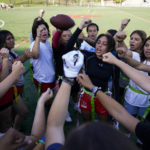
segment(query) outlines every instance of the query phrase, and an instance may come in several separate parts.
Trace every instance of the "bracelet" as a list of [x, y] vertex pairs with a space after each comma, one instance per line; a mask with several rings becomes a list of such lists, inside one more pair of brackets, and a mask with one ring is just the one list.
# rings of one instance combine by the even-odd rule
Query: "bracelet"
[[63, 80], [66, 84], [67, 83], [71, 86], [73, 86], [74, 83], [74, 79], [63, 77], [62, 81]]
[[44, 142], [41, 138], [39, 141], [39, 143], [41, 143], [45, 144], [45, 140]]
[[102, 87], [93, 86], [92, 91], [92, 95], [95, 96], [96, 96], [97, 92], [102, 89], [100, 88]]

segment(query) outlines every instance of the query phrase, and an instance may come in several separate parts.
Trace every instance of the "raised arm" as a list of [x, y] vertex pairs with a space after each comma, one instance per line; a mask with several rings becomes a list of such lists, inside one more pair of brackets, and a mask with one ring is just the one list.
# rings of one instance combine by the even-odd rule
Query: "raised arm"
[[[108, 96], [102, 92], [102, 91], [98, 89], [99, 90], [93, 92], [97, 95], [96, 96], [102, 104], [113, 117], [128, 129], [132, 132], [136, 132], [135, 131], [136, 126], [139, 121], [139, 120], [134, 117], [127, 112], [118, 102], [109, 96]], [[77, 78], [78, 83], [83, 86], [87, 88], [92, 91], [92, 90], [94, 86], [87, 75], [81, 74], [79, 74]]]
[[16, 59], [14, 60], [17, 61], [21, 61], [23, 63], [27, 60], [32, 57], [32, 52], [30, 52], [30, 49], [26, 49], [24, 52], [24, 55], [20, 56]]
[[64, 55], [63, 54], [64, 69], [64, 73], [66, 78], [64, 78], [60, 88], [55, 98], [49, 113], [48, 118], [46, 134], [46, 148], [50, 145], [54, 143], [58, 143], [63, 144], [65, 140], [63, 126], [64, 128], [64, 126], [66, 115], [68, 108], [69, 101], [71, 89], [72, 81], [77, 75], [83, 64], [84, 58], [83, 54], [79, 51], [72, 51], [68, 53]]
[[121, 47], [116, 50], [118, 52], [118, 56], [122, 59], [128, 64], [133, 67], [139, 70], [147, 72], [150, 72], [150, 66], [139, 62], [134, 59], [131, 58], [132, 52], [130, 51], [129, 53], [129, 49], [127, 52], [125, 48]]
[[103, 55], [103, 61], [111, 64], [114, 64], [120, 68], [127, 76], [137, 84], [143, 89], [146, 91], [150, 92], [150, 77], [142, 73], [130, 66], [116, 58], [110, 53], [107, 53]]
[[1, 60], [2, 68], [0, 72], [0, 81], [4, 80], [8, 75], [9, 73], [9, 59], [8, 61], [9, 54], [9, 50], [5, 48], [3, 48], [0, 50], [0, 54], [1, 58], [0, 57]]
[[65, 48], [67, 53], [68, 51], [73, 50], [75, 42], [76, 42], [78, 37], [81, 32], [82, 32], [83, 28], [87, 27], [87, 25], [91, 23], [91, 20], [88, 18], [84, 18], [77, 29], [76, 30], [71, 37], [67, 44]]
[[47, 91], [42, 94], [38, 101], [36, 109], [33, 123], [32, 128], [31, 135], [32, 135], [38, 138], [39, 139], [44, 135], [46, 126], [45, 119], [45, 103], [52, 98], [53, 94], [52, 90], [48, 88]]
[[38, 58], [40, 54], [40, 41], [41, 33], [43, 29], [40, 25], [37, 29], [37, 35], [33, 46], [32, 51], [31, 53], [33, 58], [35, 59], [39, 59]]
[[8, 90], [20, 77], [20, 75], [22, 75], [24, 73], [25, 69], [23, 65], [20, 61], [16, 61], [12, 66], [12, 70], [11, 74], [6, 77], [1, 83], [0, 81], [0, 97], [2, 97]]

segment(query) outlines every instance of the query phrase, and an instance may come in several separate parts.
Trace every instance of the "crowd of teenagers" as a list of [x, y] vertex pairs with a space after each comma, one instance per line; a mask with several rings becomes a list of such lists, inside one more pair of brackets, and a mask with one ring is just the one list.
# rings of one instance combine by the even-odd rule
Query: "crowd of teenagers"
[[[102, 149], [107, 150], [136, 150], [141, 149], [146, 150], [150, 150], [150, 93], [150, 79], [149, 75], [150, 71], [150, 39], [143, 30], [134, 30], [130, 35], [129, 45], [124, 42], [127, 36], [124, 31], [131, 19], [123, 19], [119, 30], [109, 29], [104, 33], [98, 35], [99, 29], [98, 24], [94, 23], [88, 18], [84, 18], [72, 34], [70, 29], [64, 31], [57, 29], [52, 32], [52, 40], [50, 45], [49, 37], [51, 36], [48, 24], [43, 18], [44, 10], [40, 10], [39, 16], [34, 19], [30, 36], [30, 46], [21, 57], [13, 50], [15, 43], [14, 35], [9, 30], [0, 30], [0, 150], [77, 150], [85, 149], [88, 150], [98, 150]], [[25, 69], [23, 63], [30, 58], [30, 64], [29, 69], [37, 91], [38, 98], [31, 133], [28, 137], [19, 131], [23, 120], [29, 111], [23, 100], [22, 94], [25, 80], [24, 79]], [[74, 105], [74, 109], [82, 116], [83, 120], [79, 125], [74, 125], [74, 129], [69, 132], [66, 137], [64, 130], [65, 121], [71, 122], [72, 119], [68, 109], [70, 100]], [[51, 103], [49, 110], [48, 116], [45, 116], [45, 103]], [[135, 135], [134, 143], [129, 136]], [[83, 29], [86, 29], [88, 35], [83, 34]]]

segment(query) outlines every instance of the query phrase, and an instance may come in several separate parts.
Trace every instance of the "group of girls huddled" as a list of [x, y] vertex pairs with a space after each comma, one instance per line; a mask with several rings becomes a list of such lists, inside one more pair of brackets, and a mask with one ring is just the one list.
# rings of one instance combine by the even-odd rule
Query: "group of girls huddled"
[[[91, 81], [98, 89], [96, 89], [92, 88], [92, 92], [87, 88], [81, 88], [75, 79], [72, 89], [71, 96], [74, 101], [75, 107], [79, 107], [76, 109], [82, 113], [83, 121], [89, 121], [99, 119], [108, 123], [113, 120], [112, 118], [106, 109], [101, 103], [99, 99], [93, 94], [96, 90], [100, 90], [120, 102], [124, 101], [124, 108], [132, 115], [138, 117], [141, 119], [145, 119], [144, 115], [149, 113], [148, 108], [150, 102], [149, 99], [149, 93], [144, 90], [133, 81], [125, 76], [116, 66], [103, 61], [103, 55], [111, 51], [115, 57], [119, 57], [122, 61], [126, 62], [130, 65], [138, 68], [136, 60], [146, 65], [150, 65], [150, 37], [147, 38], [145, 31], [137, 30], [133, 31], [130, 36], [129, 49], [124, 41], [127, 35], [123, 31], [129, 22], [129, 19], [124, 19], [121, 24], [121, 27], [118, 31], [111, 29], [104, 33], [97, 36], [99, 29], [98, 25], [92, 22], [92, 20], [88, 18], [83, 19], [82, 21], [73, 34], [72, 34], [70, 29], [63, 31], [61, 29], [57, 29], [53, 32], [52, 43], [52, 47], [48, 39], [50, 36], [49, 26], [42, 17], [44, 13], [42, 10], [39, 17], [34, 20], [32, 28], [30, 48], [25, 51], [23, 56], [18, 56], [16, 52], [13, 49], [15, 45], [14, 36], [10, 31], [4, 30], [0, 30], [0, 82], [1, 82], [10, 75], [13, 70], [12, 64], [17, 61], [21, 61], [22, 63], [29, 59], [32, 65], [33, 79], [39, 97], [50, 88], [51, 90], [56, 91], [56, 96], [63, 81], [64, 72], [62, 56], [67, 53], [73, 50], [78, 50], [84, 55], [84, 64], [80, 71], [80, 72], [88, 75]], [[14, 83], [0, 98], [0, 130], [1, 136], [7, 131], [12, 123], [14, 128], [19, 129], [23, 119], [27, 115], [28, 109], [21, 96], [24, 84], [24, 78], [22, 73], [19, 80]], [[84, 28], [87, 28], [87, 38], [82, 32]], [[141, 66], [141, 72], [149, 76], [149, 72], [143, 71], [144, 70]], [[78, 62], [78, 53], [74, 57]], [[66, 73], [71, 75], [72, 71]], [[52, 93], [50, 97], [52, 103]], [[111, 85], [108, 84], [111, 80]], [[71, 82], [67, 80], [67, 82]]]

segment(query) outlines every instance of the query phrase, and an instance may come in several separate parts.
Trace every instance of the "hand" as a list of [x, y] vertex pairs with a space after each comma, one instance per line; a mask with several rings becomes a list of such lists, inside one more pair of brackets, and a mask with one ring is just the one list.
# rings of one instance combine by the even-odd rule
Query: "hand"
[[3, 58], [7, 58], [8, 60], [9, 54], [9, 50], [6, 48], [2, 48], [0, 51], [0, 53]]
[[53, 97], [53, 92], [49, 87], [46, 92], [42, 93], [41, 97], [40, 97], [39, 101], [41, 101], [45, 103]]
[[75, 78], [78, 74], [80, 70], [83, 65], [84, 61], [84, 57], [82, 53], [78, 50], [78, 51], [76, 50], [72, 50], [74, 51], [71, 51], [62, 56], [63, 61], [63, 65], [64, 73], [65, 77], [71, 78]]
[[5, 134], [4, 136], [0, 138], [0, 150], [15, 150], [26, 145], [27, 143], [24, 141], [25, 137], [23, 134], [12, 128], [10, 128]]
[[44, 8], [43, 10], [42, 8], [39, 12], [39, 17], [42, 18], [45, 12]]
[[125, 57], [127, 54], [127, 49], [124, 47], [120, 47], [116, 49], [117, 53], [120, 58], [125, 58]]
[[84, 36], [85, 37], [83, 33], [84, 32], [81, 32], [78, 37], [78, 39], [84, 40]]
[[79, 74], [77, 77], [77, 81], [80, 85], [81, 86], [82, 86], [89, 89], [90, 90], [92, 90], [93, 86], [94, 86], [91, 81], [89, 77], [88, 76], [88, 75], [83, 74]]
[[92, 22], [91, 19], [87, 18], [84, 18], [81, 23], [79, 27], [81, 30], [86, 27], [89, 25], [87, 24], [90, 24]]
[[114, 37], [116, 41], [120, 42], [124, 41], [126, 37], [127, 37], [125, 32], [119, 31], [118, 31], [115, 35]]
[[41, 38], [39, 37], [41, 37], [41, 33], [43, 29], [43, 27], [42, 26], [38, 26], [37, 31], [37, 37]]
[[32, 52], [30, 52], [30, 49], [27, 49], [26, 51], [25, 49], [24, 56], [27, 60], [28, 59], [32, 57]]
[[25, 69], [22, 63], [20, 62], [22, 61], [15, 61], [12, 66], [12, 72], [13, 74], [14, 72], [19, 79], [21, 74], [22, 75], [25, 71]]
[[130, 21], [130, 19], [126, 18], [124, 19], [123, 19], [121, 23], [121, 27], [120, 31], [123, 31]]
[[116, 62], [118, 59], [114, 56], [113, 55], [111, 52], [107, 52], [109, 53], [103, 54], [103, 56], [102, 60], [105, 62], [112, 64], [116, 64]]

